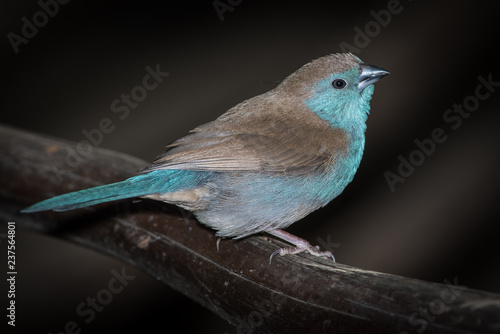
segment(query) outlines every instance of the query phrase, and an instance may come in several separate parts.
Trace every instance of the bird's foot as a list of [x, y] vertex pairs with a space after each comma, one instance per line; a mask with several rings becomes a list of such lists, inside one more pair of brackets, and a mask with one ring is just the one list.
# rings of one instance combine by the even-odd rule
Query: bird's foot
[[296, 254], [304, 252], [308, 252], [310, 254], [315, 256], [329, 258], [333, 260], [333, 262], [335, 262], [335, 258], [331, 252], [327, 251], [321, 251], [319, 250], [319, 246], [313, 246], [309, 244], [308, 246], [302, 247], [298, 247], [282, 248], [277, 250], [272, 253], [269, 259], [269, 263], [271, 264], [272, 259], [274, 256], [279, 254], [281, 256], [291, 254]]
[[294, 235], [280, 229], [275, 229], [277, 230], [267, 231], [267, 232], [296, 246], [294, 247], [286, 248], [282, 248], [272, 253], [269, 259], [269, 263], [271, 263], [273, 257], [278, 254], [281, 256], [291, 254], [296, 254], [304, 252], [307, 252], [312, 255], [320, 257], [331, 258], [335, 263], [335, 258], [331, 252], [327, 251], [320, 251], [319, 246], [313, 246], [306, 240], [298, 237]]

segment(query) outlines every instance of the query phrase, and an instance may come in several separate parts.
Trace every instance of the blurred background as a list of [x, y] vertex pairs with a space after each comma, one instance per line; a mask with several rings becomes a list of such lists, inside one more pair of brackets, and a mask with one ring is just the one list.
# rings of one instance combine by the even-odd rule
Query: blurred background
[[[497, 10], [493, 2], [471, 1], [421, 1], [309, 2], [232, 0], [184, 2], [72, 1], [55, 8], [53, 0], [31, 1], [4, 1], [0, 5], [1, 51], [0, 123], [72, 141], [86, 140], [82, 131], [96, 129], [103, 118], [112, 119], [114, 130], [104, 135], [100, 146], [152, 161], [164, 146], [198, 125], [212, 120], [239, 102], [272, 89], [281, 80], [307, 62], [327, 54], [350, 50], [367, 63], [388, 69], [392, 74], [376, 85], [366, 136], [365, 154], [356, 176], [341, 196], [321, 210], [292, 226], [289, 231], [332, 250], [339, 262], [356, 267], [441, 283], [446, 279], [471, 288], [500, 293], [500, 243], [498, 239], [500, 166], [499, 129], [500, 87], [481, 88], [480, 94], [491, 93], [483, 101], [475, 98], [480, 76], [500, 83]], [[66, 322], [76, 320], [84, 333], [106, 333], [112, 330], [172, 332], [180, 324], [184, 333], [237, 333], [235, 328], [182, 295], [132, 267], [88, 249], [25, 230], [18, 230], [17, 332], [63, 333]], [[113, 271], [124, 267], [135, 279], [87, 324], [76, 312], [77, 306], [107, 286]], [[169, 75], [127, 114], [113, 112], [112, 103], [142, 83], [147, 66], [158, 67]], [[388, 172], [398, 175], [400, 160], [418, 156], [415, 140], [429, 139], [435, 128], [441, 128], [447, 140], [436, 145], [434, 152], [420, 161], [411, 174], [390, 186], [386, 178]], [[469, 102], [470, 115], [447, 114], [448, 108]], [[39, 23], [38, 32], [23, 27], [27, 21]], [[54, 16], [40, 14], [45, 5]]]

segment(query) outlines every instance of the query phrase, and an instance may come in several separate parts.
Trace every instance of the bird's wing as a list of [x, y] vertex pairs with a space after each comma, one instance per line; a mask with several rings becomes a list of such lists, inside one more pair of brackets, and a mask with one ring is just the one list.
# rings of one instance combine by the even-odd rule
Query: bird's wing
[[[153, 164], [142, 171], [149, 171], [163, 169], [178, 169], [221, 172], [234, 171], [268, 172], [275, 173], [305, 173], [316, 169], [346, 151], [347, 147], [347, 140], [344, 131], [324, 126], [301, 124], [293, 126], [282, 120], [278, 122], [260, 122], [256, 124], [247, 123], [245, 127], [221, 126], [215, 122], [207, 123], [195, 129], [189, 134], [170, 144], [165, 152], [156, 158]], [[245, 131], [237, 130], [244, 127]]]

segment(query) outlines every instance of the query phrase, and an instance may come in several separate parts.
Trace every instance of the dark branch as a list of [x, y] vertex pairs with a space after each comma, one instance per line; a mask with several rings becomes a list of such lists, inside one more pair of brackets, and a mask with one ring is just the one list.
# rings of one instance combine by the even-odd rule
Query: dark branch
[[269, 255], [284, 244], [261, 236], [253, 236], [240, 241], [223, 240], [217, 252], [214, 232], [203, 227], [186, 213], [166, 204], [145, 200], [138, 203], [128, 200], [62, 213], [19, 214], [19, 210], [28, 205], [52, 196], [97, 185], [118, 181], [133, 175], [137, 169], [147, 166], [146, 162], [121, 154], [96, 148], [84, 159], [78, 160], [68, 154], [68, 148], [75, 150], [74, 144], [0, 126], [0, 213], [3, 221], [13, 220], [27, 227], [73, 241], [104, 252], [144, 270], [237, 326], [244, 332], [274, 333], [390, 333], [410, 332], [441, 333], [445, 332], [466, 333], [496, 333], [500, 327], [499, 307], [500, 295], [458, 287], [450, 281], [450, 285], [431, 283], [359, 269], [312, 257], [306, 254], [274, 258], [270, 266], [268, 261]]

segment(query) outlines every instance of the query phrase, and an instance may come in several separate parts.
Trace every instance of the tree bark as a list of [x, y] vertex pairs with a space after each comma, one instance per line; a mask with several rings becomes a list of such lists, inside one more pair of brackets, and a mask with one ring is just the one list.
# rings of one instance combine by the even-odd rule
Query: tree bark
[[438, 284], [355, 268], [305, 254], [283, 256], [276, 256], [270, 265], [268, 259], [273, 251], [286, 245], [279, 241], [262, 235], [252, 236], [240, 241], [222, 240], [218, 251], [214, 232], [198, 223], [188, 212], [163, 203], [147, 200], [139, 201], [125, 200], [62, 213], [46, 212], [20, 215], [19, 210], [40, 200], [68, 192], [122, 180], [133, 175], [148, 163], [126, 155], [94, 147], [84, 158], [75, 144], [7, 127], [0, 125], [0, 214], [2, 221], [15, 220], [17, 224], [75, 242], [103, 252], [141, 269], [201, 304], [236, 326], [243, 333], [476, 333], [497, 333], [500, 329], [500, 295], [460, 287], [454, 282]]

